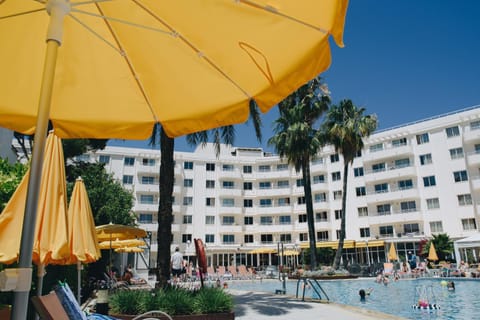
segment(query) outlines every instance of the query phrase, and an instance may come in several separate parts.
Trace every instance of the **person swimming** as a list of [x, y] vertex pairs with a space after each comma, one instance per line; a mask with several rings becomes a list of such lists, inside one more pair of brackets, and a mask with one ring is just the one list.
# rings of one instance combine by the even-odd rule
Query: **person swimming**
[[453, 281], [449, 281], [447, 284], [447, 289], [450, 291], [454, 291], [455, 289], [455, 283]]
[[366, 291], [364, 289], [360, 289], [359, 292], [360, 297], [360, 301], [365, 301], [366, 299]]

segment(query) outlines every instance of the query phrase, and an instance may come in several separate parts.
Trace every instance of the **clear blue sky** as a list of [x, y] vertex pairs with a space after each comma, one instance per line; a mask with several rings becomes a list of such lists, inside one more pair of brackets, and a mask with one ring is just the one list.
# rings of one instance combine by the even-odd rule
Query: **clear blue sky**
[[[366, 107], [366, 114], [375, 113], [379, 120], [379, 130], [480, 104], [480, 0], [400, 0], [351, 0], [348, 9], [344, 37], [345, 48], [339, 48], [332, 44], [332, 65], [322, 76], [329, 87], [333, 102], [337, 103], [342, 99], [351, 99], [357, 106]], [[261, 147], [269, 151], [274, 151], [266, 142], [272, 135], [272, 122], [276, 119], [278, 114], [274, 108], [262, 117], [264, 142], [260, 144], [255, 140], [252, 124], [241, 124], [236, 126], [236, 137], [235, 146], [248, 147]], [[143, 141], [112, 141], [110, 145], [151, 148]], [[183, 138], [176, 138], [175, 143], [175, 151], [192, 151]]]

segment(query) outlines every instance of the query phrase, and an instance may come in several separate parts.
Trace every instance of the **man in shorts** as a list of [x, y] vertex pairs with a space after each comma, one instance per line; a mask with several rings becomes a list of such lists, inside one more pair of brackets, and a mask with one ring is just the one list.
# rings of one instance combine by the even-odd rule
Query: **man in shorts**
[[178, 279], [182, 273], [183, 267], [183, 256], [180, 252], [178, 247], [177, 246], [174, 253], [171, 257], [170, 265], [171, 267], [171, 272], [174, 278], [174, 280], [178, 280]]

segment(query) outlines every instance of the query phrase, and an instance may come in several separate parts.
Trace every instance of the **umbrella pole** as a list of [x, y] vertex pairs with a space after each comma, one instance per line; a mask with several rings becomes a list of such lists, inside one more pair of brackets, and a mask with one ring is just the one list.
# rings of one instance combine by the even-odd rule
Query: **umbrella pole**
[[24, 215], [19, 258], [19, 269], [21, 273], [19, 277], [21, 284], [15, 289], [12, 307], [12, 320], [24, 320], [27, 316], [28, 302], [32, 276], [31, 264], [37, 214], [37, 209], [42, 172], [44, 153], [50, 108], [51, 96], [53, 84], [57, 54], [59, 43], [54, 40], [48, 40], [44, 67], [44, 71], [40, 96], [35, 135], [35, 144], [33, 149], [30, 174], [29, 179], [25, 211]]
[[80, 261], [78, 261], [77, 264], [77, 300], [79, 304], [80, 306], [81, 304], [81, 275], [82, 265]]

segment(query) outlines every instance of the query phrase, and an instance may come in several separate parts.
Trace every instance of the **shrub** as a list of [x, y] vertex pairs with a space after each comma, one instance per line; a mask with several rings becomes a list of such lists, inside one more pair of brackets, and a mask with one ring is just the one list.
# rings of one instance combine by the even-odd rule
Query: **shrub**
[[194, 305], [193, 305], [195, 313], [200, 314], [227, 312], [231, 311], [233, 308], [233, 301], [230, 295], [226, 294], [225, 291], [219, 288], [203, 288], [196, 293], [194, 300]]
[[122, 314], [131, 314], [131, 315], [143, 313], [143, 309], [148, 305], [148, 302], [152, 300], [152, 296], [151, 292], [143, 290], [120, 290], [109, 296], [109, 305], [113, 313]]

